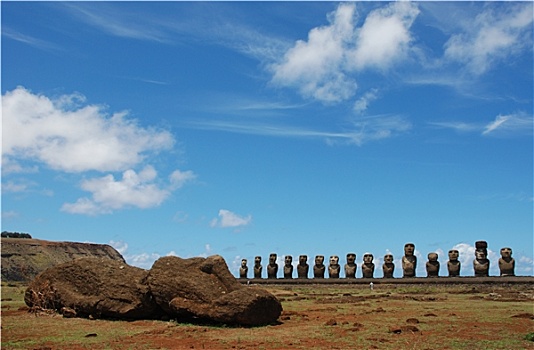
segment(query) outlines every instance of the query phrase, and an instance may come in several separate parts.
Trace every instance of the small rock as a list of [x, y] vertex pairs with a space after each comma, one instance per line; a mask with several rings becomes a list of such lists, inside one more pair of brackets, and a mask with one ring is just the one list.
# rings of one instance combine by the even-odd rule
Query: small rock
[[331, 319], [329, 320], [324, 324], [328, 326], [333, 326], [337, 325], [337, 323], [335, 319]]
[[408, 323], [413, 324], [418, 324], [419, 322], [420, 321], [416, 318], [409, 318], [405, 321]]
[[84, 338], [97, 337], [97, 334], [95, 333], [90, 333], [84, 336], [86, 337]]

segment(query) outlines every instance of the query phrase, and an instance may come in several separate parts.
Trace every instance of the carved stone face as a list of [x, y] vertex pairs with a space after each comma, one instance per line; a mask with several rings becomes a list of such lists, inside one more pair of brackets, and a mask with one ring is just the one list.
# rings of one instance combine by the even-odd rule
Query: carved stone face
[[512, 254], [512, 249], [507, 247], [500, 249], [500, 253], [502, 257], [503, 258], [510, 258]]
[[277, 256], [277, 254], [272, 253], [271, 255], [270, 253], [269, 259], [269, 263], [272, 264], [276, 264]]
[[324, 261], [324, 256], [322, 255], [317, 255], [315, 258], [315, 264], [318, 265], [323, 265]]
[[330, 264], [333, 265], [337, 265], [339, 261], [339, 257], [334, 255], [330, 257]]
[[300, 255], [299, 258], [299, 264], [304, 265], [307, 263], [307, 255]]
[[285, 265], [287, 266], [291, 266], [292, 262], [292, 256], [288, 255], [286, 256], [285, 257]]
[[255, 265], [261, 265], [261, 260], [262, 260], [261, 256], [256, 256], [254, 260], [255, 261]]
[[479, 249], [475, 251], [475, 256], [477, 260], [485, 260], [487, 255], [485, 250]]
[[241, 265], [243, 268], [247, 266], [247, 259], [242, 259], [241, 264]]
[[368, 264], [373, 262], [374, 256], [371, 254], [364, 254], [363, 259], [364, 263]]
[[406, 243], [404, 247], [404, 251], [406, 256], [412, 256], [414, 254], [415, 246], [415, 245], [411, 243]]
[[436, 253], [429, 253], [428, 256], [428, 260], [432, 262], [434, 262], [438, 260], [438, 254]]
[[451, 261], [457, 261], [459, 256], [459, 251], [457, 250], [449, 250], [448, 254], [450, 262]]
[[390, 264], [388, 263], [393, 263], [394, 258], [392, 254], [386, 254], [384, 257], [384, 262]]
[[356, 259], [356, 254], [352, 253], [348, 253], [346, 257], [347, 263], [350, 264], [354, 264]]

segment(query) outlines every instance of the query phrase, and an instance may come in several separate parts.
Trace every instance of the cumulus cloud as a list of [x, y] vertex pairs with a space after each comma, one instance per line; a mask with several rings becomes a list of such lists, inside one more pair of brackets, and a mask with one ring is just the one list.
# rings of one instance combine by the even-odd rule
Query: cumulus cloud
[[218, 214], [218, 218], [213, 219], [210, 224], [211, 227], [220, 227], [224, 228], [229, 227], [238, 227], [245, 226], [251, 223], [252, 219], [251, 215], [244, 217], [238, 215], [230, 211], [225, 209], [221, 209]]
[[340, 4], [336, 10], [328, 15], [328, 25], [314, 28], [309, 32], [307, 41], [299, 40], [284, 55], [277, 63], [271, 66], [273, 73], [272, 82], [277, 85], [297, 88], [304, 97], [313, 98], [326, 103], [339, 102], [351, 98], [355, 93], [357, 86], [354, 73], [367, 68], [387, 69], [395, 63], [405, 58], [409, 51], [412, 38], [409, 30], [419, 11], [414, 4], [407, 2], [391, 3], [383, 8], [372, 11], [367, 17], [361, 29], [356, 27], [356, 6], [352, 3]]
[[386, 69], [400, 59], [404, 58], [408, 53], [412, 39], [410, 28], [413, 22], [418, 15], [420, 11], [413, 3], [407, 2], [395, 2], [383, 8], [378, 9], [370, 13], [358, 33], [356, 47], [350, 54], [352, 59], [350, 63], [354, 65], [357, 69], [362, 69], [368, 67], [372, 67], [382, 69]]
[[[116, 210], [126, 207], [135, 207], [143, 209], [158, 206], [171, 194], [172, 190], [176, 189], [177, 181], [182, 185], [187, 181], [194, 179], [194, 175], [191, 171], [185, 172], [176, 171], [171, 174], [169, 182], [165, 187], [155, 183], [158, 174], [152, 166], [147, 166], [138, 173], [130, 169], [123, 172], [122, 179], [118, 180], [111, 174], [101, 177], [83, 180], [81, 184], [82, 189], [92, 194], [91, 198], [84, 197], [79, 199], [74, 203], [66, 203], [62, 206], [62, 210], [69, 213], [93, 215], [110, 213]], [[176, 180], [177, 176], [180, 180]]]
[[32, 92], [20, 86], [12, 91], [6, 92], [2, 99], [3, 127], [3, 137], [2, 141], [3, 155], [12, 163], [16, 160], [30, 160], [43, 163], [52, 169], [70, 172], [80, 172], [92, 170], [103, 171], [123, 171], [143, 161], [147, 153], [170, 149], [174, 143], [174, 139], [168, 131], [151, 128], [144, 128], [138, 125], [135, 120], [127, 119], [127, 111], [108, 115], [104, 107], [95, 105], [80, 105], [85, 102], [85, 98], [78, 94], [66, 95], [53, 99]]
[[465, 21], [463, 32], [451, 36], [445, 45], [445, 59], [465, 64], [470, 72], [476, 75], [484, 73], [495, 63], [512, 55], [527, 47], [532, 47], [532, 39], [531, 34], [533, 17], [532, 16], [532, 4], [526, 3], [521, 3], [514, 6], [498, 7], [490, 7], [476, 17], [474, 21]]

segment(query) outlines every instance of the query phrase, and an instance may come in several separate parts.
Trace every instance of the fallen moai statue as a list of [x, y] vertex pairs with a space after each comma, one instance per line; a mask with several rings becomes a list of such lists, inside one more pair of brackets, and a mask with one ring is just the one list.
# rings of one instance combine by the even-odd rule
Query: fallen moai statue
[[216, 255], [206, 258], [198, 258], [182, 259], [178, 257], [170, 256], [161, 258], [156, 261], [150, 270], [147, 281], [155, 300], [170, 317], [182, 318], [193, 317], [211, 320], [222, 323], [248, 325], [259, 325], [272, 323], [277, 320], [283, 310], [279, 301], [270, 293], [260, 288], [243, 286], [230, 272], [223, 258]]
[[155, 262], [152, 269], [148, 271], [111, 260], [85, 258], [55, 266], [39, 274], [30, 284], [26, 291], [25, 302], [31, 309], [52, 309], [72, 317], [108, 318], [129, 320], [138, 319], [161, 319], [194, 320], [251, 326], [275, 323], [282, 311], [282, 305], [273, 295], [263, 289], [241, 285], [230, 272], [223, 258], [219, 256], [212, 256], [207, 258], [182, 259], [177, 257], [164, 257]]

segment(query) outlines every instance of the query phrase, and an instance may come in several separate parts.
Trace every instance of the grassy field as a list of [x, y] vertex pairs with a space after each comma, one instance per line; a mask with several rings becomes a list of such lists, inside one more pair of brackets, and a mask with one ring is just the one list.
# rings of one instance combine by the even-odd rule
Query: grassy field
[[176, 321], [152, 321], [144, 320], [131, 322], [64, 318], [54, 313], [30, 313], [23, 301], [25, 285], [2, 283], [1, 293], [2, 349], [252, 349], [256, 350], [287, 349], [534, 349], [534, 341], [526, 340], [534, 330], [534, 286], [530, 285], [447, 285], [439, 286], [409, 285], [378, 285], [372, 290], [362, 285], [338, 286], [334, 285], [264, 286], [281, 300], [284, 310], [277, 325], [250, 328], [180, 323]]

